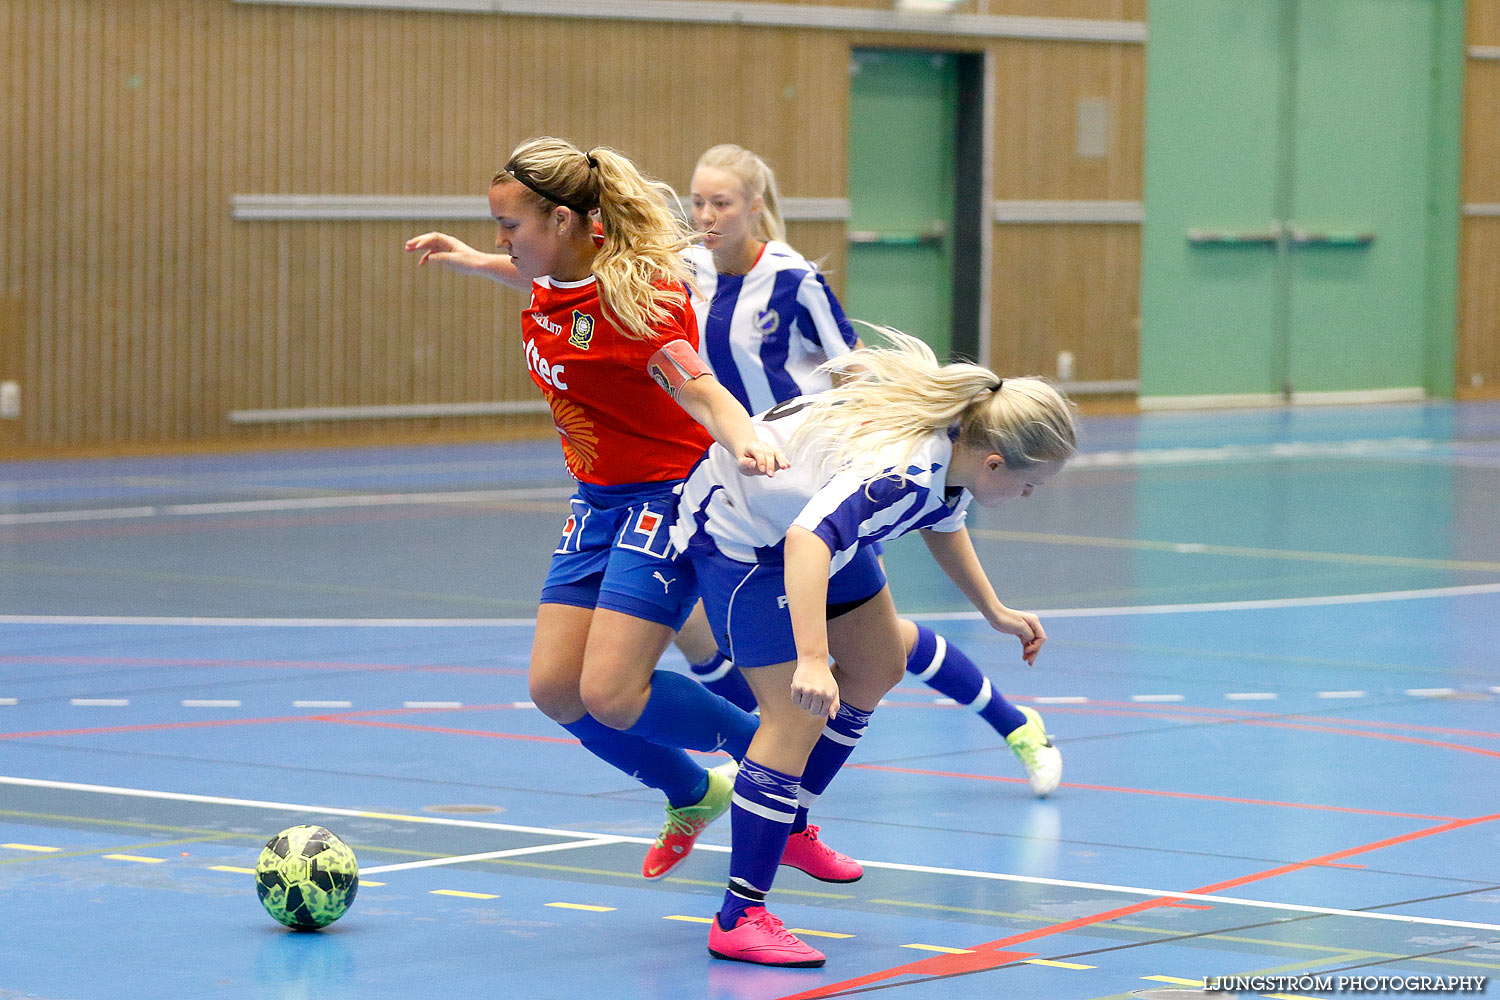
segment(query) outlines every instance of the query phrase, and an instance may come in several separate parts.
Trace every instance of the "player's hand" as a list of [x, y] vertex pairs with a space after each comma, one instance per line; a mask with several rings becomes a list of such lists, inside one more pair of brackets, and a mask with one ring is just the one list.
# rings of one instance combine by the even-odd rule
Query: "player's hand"
[[763, 475], [772, 478], [777, 470], [789, 468], [788, 458], [781, 450], [756, 438], [748, 442], [742, 446], [737, 457], [740, 474], [748, 476]]
[[998, 631], [1016, 636], [1022, 643], [1022, 658], [1029, 665], [1034, 665], [1036, 658], [1047, 638], [1046, 634], [1038, 617], [1032, 613], [1012, 610], [1002, 605], [999, 611], [991, 621], [992, 626]]
[[837, 713], [840, 702], [837, 683], [834, 679], [826, 657], [807, 659], [800, 657], [791, 684], [791, 697], [794, 704], [815, 717], [832, 719]]
[[416, 252], [422, 253], [417, 265], [424, 266], [431, 260], [436, 263], [453, 265], [457, 263], [456, 256], [464, 252], [473, 250], [468, 245], [453, 237], [441, 232], [429, 232], [407, 240], [404, 247], [407, 253]]

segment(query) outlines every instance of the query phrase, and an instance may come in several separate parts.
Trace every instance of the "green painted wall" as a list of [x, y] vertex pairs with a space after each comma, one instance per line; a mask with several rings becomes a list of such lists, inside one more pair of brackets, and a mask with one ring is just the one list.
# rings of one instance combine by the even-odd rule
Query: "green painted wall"
[[[1461, 0], [1152, 0], [1147, 58], [1146, 221], [1143, 232], [1141, 396], [1145, 397], [1354, 391], [1419, 386], [1436, 395], [1451, 394], [1456, 259], [1458, 144], [1463, 53]], [[1303, 243], [1293, 238], [1193, 245], [1186, 236], [1193, 229], [1244, 235], [1273, 233], [1282, 227], [1335, 238], [1332, 243]], [[1369, 244], [1338, 240], [1358, 232], [1375, 234]]]
[[918, 243], [909, 238], [940, 226], [946, 233], [953, 215], [955, 178], [954, 150], [958, 103], [958, 73], [956, 57], [949, 53], [890, 49], [855, 49], [851, 71], [851, 106], [849, 164], [850, 232], [882, 233], [882, 243], [851, 243], [847, 263], [845, 310], [853, 318], [895, 327], [926, 341], [942, 359], [947, 357], [952, 341], [952, 237]]

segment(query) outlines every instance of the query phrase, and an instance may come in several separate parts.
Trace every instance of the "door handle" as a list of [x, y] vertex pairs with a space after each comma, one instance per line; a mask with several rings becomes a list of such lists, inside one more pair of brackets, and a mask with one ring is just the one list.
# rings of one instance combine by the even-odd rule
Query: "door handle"
[[924, 246], [941, 245], [946, 235], [946, 226], [940, 221], [934, 221], [927, 228], [917, 231], [895, 231], [849, 230], [847, 234], [848, 243], [856, 245], [905, 246]]
[[1367, 231], [1310, 231], [1292, 225], [1287, 232], [1288, 242], [1293, 248], [1304, 247], [1367, 247], [1375, 241], [1375, 234]]
[[1189, 229], [1187, 233], [1187, 241], [1194, 246], [1223, 246], [1276, 245], [1282, 238], [1283, 230], [1278, 222], [1270, 228], [1251, 230], [1229, 230]]
[[1308, 230], [1289, 222], [1274, 220], [1269, 227], [1262, 229], [1238, 230], [1221, 230], [1194, 228], [1187, 231], [1186, 238], [1191, 245], [1201, 247], [1226, 246], [1280, 246], [1284, 244], [1290, 248], [1339, 247], [1367, 247], [1375, 241], [1375, 234], [1367, 231], [1324, 231]]

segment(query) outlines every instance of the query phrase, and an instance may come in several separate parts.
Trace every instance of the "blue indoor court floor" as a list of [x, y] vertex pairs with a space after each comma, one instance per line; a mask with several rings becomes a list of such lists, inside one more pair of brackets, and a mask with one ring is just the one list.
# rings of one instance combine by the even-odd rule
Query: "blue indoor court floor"
[[[660, 883], [640, 877], [640, 858], [662, 819], [659, 797], [595, 760], [527, 702], [526, 671], [536, 594], [571, 492], [554, 441], [20, 462], [0, 466], [0, 884], [0, 1000], [467, 997], [760, 1000], [846, 996], [895, 1000], [1099, 1000], [1137, 996], [1334, 997], [1319, 977], [1495, 977], [1500, 956], [1500, 404], [1435, 404], [1085, 418], [1083, 454], [1034, 497], [970, 516], [974, 540], [1003, 600], [1040, 613], [1051, 637], [1034, 669], [972, 613], [913, 538], [890, 545], [886, 560], [898, 606], [964, 648], [1011, 698], [1041, 710], [1066, 762], [1062, 788], [1044, 801], [1031, 796], [1019, 764], [983, 721], [910, 678], [892, 693], [845, 771], [818, 804], [824, 839], [867, 863], [861, 882], [830, 886], [783, 868], [771, 908], [829, 956], [823, 970], [774, 970], [710, 959], [705, 938], [727, 874], [728, 822], [711, 826], [693, 855]], [[269, 836], [299, 822], [327, 825], [355, 848], [364, 877], [353, 909], [324, 932], [290, 933], [261, 910], [248, 872]], [[1235, 992], [1203, 993], [1204, 977], [1286, 976]]]

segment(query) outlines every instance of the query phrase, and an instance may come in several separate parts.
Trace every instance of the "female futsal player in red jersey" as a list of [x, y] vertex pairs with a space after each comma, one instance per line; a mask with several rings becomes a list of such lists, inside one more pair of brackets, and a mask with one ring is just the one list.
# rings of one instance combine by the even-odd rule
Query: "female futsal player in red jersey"
[[551, 407], [569, 471], [580, 484], [540, 596], [530, 675], [530, 695], [538, 707], [604, 761], [667, 795], [667, 821], [642, 866], [646, 877], [658, 877], [687, 855], [701, 830], [729, 807], [733, 772], [703, 769], [683, 749], [726, 751], [742, 758], [756, 727], [756, 718], [681, 674], [654, 669], [662, 652], [693, 606], [698, 592], [689, 563], [678, 560], [667, 535], [674, 487], [714, 440], [736, 456], [744, 473], [770, 475], [787, 464], [783, 455], [758, 439], [743, 407], [714, 379], [697, 354], [698, 334], [686, 284], [692, 280], [682, 254], [690, 233], [670, 208], [671, 188], [646, 180], [628, 158], [602, 146], [586, 153], [558, 138], [537, 138], [520, 145], [490, 183], [489, 204], [498, 226], [497, 253], [483, 253], [444, 233], [431, 232], [408, 240], [406, 250], [465, 274], [487, 277], [532, 296], [522, 316], [522, 344], [530, 376]]

